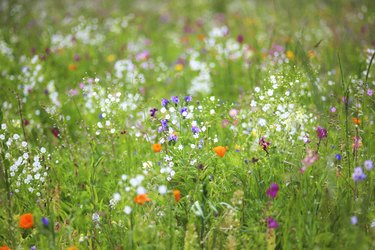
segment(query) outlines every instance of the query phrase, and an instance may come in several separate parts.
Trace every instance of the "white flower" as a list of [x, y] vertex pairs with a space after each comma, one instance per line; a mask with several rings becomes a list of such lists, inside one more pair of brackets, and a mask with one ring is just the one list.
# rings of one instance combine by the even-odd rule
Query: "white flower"
[[164, 185], [162, 185], [158, 187], [158, 192], [163, 195], [166, 194], [167, 191], [167, 187]]
[[255, 87], [254, 91], [255, 89], [255, 92], [259, 93], [260, 92], [260, 88], [259, 87]]
[[258, 123], [259, 126], [263, 126], [262, 127], [266, 125], [266, 120], [262, 118], [259, 118]]
[[132, 211], [132, 208], [129, 206], [125, 206], [124, 209], [125, 214], [129, 215]]
[[257, 106], [257, 102], [253, 100], [252, 100], [250, 104], [251, 107], [256, 107]]
[[113, 198], [114, 201], [117, 202], [121, 200], [121, 195], [118, 193], [114, 193]]
[[103, 128], [103, 126], [101, 122], [98, 122], [97, 125], [99, 128]]
[[7, 128], [6, 124], [1, 124], [1, 129], [4, 130]]
[[14, 140], [17, 140], [21, 137], [17, 134], [14, 134], [13, 137]]
[[165, 113], [167, 111], [165, 107], [162, 107], [160, 110], [161, 113]]
[[138, 195], [145, 194], [146, 194], [146, 190], [143, 186], [139, 186], [136, 191]]
[[215, 101], [215, 96], [211, 96], [210, 99], [210, 101]]
[[127, 180], [128, 176], [124, 174], [121, 176], [121, 178], [123, 181]]
[[4, 134], [0, 134], [0, 138], [1, 140], [5, 140], [5, 135]]
[[211, 115], [214, 115], [215, 114], [215, 110], [213, 109], [211, 109], [210, 112]]
[[271, 89], [270, 88], [267, 92], [268, 97], [269, 96], [272, 96], [273, 94], [273, 90]]
[[183, 150], [184, 147], [182, 147], [184, 146], [180, 144], [178, 147], [178, 148], [180, 151]]
[[23, 156], [24, 159], [28, 159], [29, 157], [28, 153], [24, 153]]
[[99, 223], [100, 221], [100, 217], [98, 213], [93, 213], [92, 216], [92, 221], [95, 223]]
[[46, 153], [46, 149], [43, 147], [40, 148], [41, 153], [44, 153], [42, 154]]

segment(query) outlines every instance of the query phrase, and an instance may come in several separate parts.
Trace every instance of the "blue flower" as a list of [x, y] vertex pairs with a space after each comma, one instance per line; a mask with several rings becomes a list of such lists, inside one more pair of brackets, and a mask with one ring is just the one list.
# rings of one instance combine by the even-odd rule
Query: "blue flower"
[[200, 128], [197, 126], [193, 126], [191, 130], [192, 130], [193, 134], [199, 133], [200, 132]]
[[188, 112], [188, 109], [185, 107], [183, 107], [183, 109], [182, 107], [180, 111], [181, 115], [186, 116]]
[[48, 218], [45, 217], [44, 216], [41, 220], [43, 224], [43, 225], [47, 227], [49, 223], [49, 222]]
[[339, 161], [343, 158], [342, 157], [340, 154], [336, 154], [335, 158]]
[[364, 166], [369, 172], [373, 167], [373, 161], [369, 160], [367, 160], [364, 162]]

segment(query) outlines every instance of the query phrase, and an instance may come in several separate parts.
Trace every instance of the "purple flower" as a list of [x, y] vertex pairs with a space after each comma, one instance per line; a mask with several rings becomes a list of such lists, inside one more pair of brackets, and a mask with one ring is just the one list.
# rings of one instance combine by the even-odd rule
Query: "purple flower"
[[262, 136], [259, 142], [259, 144], [267, 154], [268, 155], [269, 153], [267, 149], [270, 145], [270, 142], [266, 141], [266, 140], [264, 136]]
[[151, 110], [150, 108], [150, 113], [151, 117], [155, 117], [155, 115], [158, 110], [159, 109], [153, 108]]
[[362, 181], [366, 178], [366, 176], [363, 171], [361, 167], [358, 167], [354, 169], [354, 173], [353, 173], [352, 177], [355, 182]]
[[168, 105], [169, 102], [170, 101], [164, 98], [162, 98], [161, 105], [164, 107]]
[[184, 99], [187, 103], [191, 102], [192, 100], [192, 96], [185, 96]]
[[373, 90], [372, 89], [368, 89], [367, 91], [367, 95], [370, 96], [374, 95], [373, 94]]
[[179, 102], [179, 97], [177, 96], [172, 96], [171, 99], [171, 101], [177, 105]]
[[274, 198], [276, 197], [279, 190], [279, 186], [275, 183], [273, 183], [269, 186], [271, 187], [266, 191], [268, 192], [266, 192], [269, 197]]
[[31, 245], [30, 250], [36, 250], [37, 249], [35, 245], [33, 246], [32, 247]]
[[182, 116], [185, 116], [183, 117], [187, 116], [188, 110], [186, 107], [182, 107], [184, 108], [181, 108], [180, 112]]
[[178, 138], [175, 134], [172, 134], [168, 137], [168, 141], [171, 142], [177, 142]]
[[49, 222], [48, 218], [45, 217], [44, 216], [41, 220], [43, 224], [43, 225], [47, 227], [49, 223]]
[[198, 147], [200, 149], [202, 149], [203, 145], [203, 141], [202, 138], [199, 142]]
[[322, 126], [318, 126], [317, 130], [316, 128], [317, 135], [320, 140], [324, 138], [327, 138], [328, 134], [327, 130], [326, 129], [321, 127]]
[[193, 134], [199, 133], [200, 132], [200, 128], [197, 126], [193, 126], [191, 130], [192, 130]]
[[237, 36], [237, 42], [239, 43], [243, 43], [244, 39], [243, 34], [242, 36], [241, 34]]
[[275, 220], [271, 217], [269, 217], [266, 219], [268, 226], [269, 229], [277, 228], [279, 226], [276, 220]]
[[335, 108], [337, 107], [332, 106], [334, 107], [331, 107], [330, 111], [333, 113], [335, 113], [337, 109]]
[[159, 132], [167, 131], [168, 129], [168, 120], [166, 119], [162, 119], [161, 121], [160, 119], [161, 127], [159, 127]]
[[358, 222], [358, 218], [356, 216], [352, 216], [351, 219], [351, 223], [352, 225], [356, 225]]
[[369, 160], [367, 160], [364, 162], [364, 166], [369, 172], [373, 167], [373, 161]]
[[236, 117], [238, 113], [238, 110], [236, 109], [232, 109], [229, 111], [229, 115], [232, 117]]

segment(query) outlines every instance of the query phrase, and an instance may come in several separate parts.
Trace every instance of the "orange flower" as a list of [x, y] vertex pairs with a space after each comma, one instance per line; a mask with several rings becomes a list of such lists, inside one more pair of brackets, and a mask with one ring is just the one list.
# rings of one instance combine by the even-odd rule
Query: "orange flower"
[[78, 247], [74, 246], [71, 246], [66, 249], [68, 250], [78, 250]]
[[227, 150], [225, 147], [221, 146], [216, 146], [218, 147], [214, 147], [213, 149], [218, 156], [222, 158], [222, 156], [223, 158]]
[[0, 250], [10, 250], [10, 248], [6, 245], [2, 245], [4, 246], [0, 246]]
[[174, 197], [176, 202], [179, 202], [181, 198], [180, 191], [178, 190], [174, 190], [173, 193]]
[[156, 152], [160, 152], [162, 149], [162, 145], [160, 144], [153, 144], [152, 147], [153, 151]]
[[141, 195], [137, 195], [134, 199], [134, 201], [138, 204], [142, 205], [146, 202], [148, 202], [152, 200], [146, 195], [148, 194], [139, 194]]
[[33, 227], [34, 223], [33, 217], [31, 213], [28, 213], [21, 215], [20, 218], [19, 226], [24, 229], [29, 229]]
[[77, 70], [77, 65], [75, 64], [69, 64], [68, 69], [71, 71], [73, 71]]
[[359, 125], [361, 124], [361, 120], [359, 118], [353, 117], [352, 120], [354, 124]]

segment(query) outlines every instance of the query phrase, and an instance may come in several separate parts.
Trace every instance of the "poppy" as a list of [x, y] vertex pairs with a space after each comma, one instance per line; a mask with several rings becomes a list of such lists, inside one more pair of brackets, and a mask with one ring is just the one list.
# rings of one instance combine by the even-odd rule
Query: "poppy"
[[0, 246], [0, 250], [10, 250], [10, 248], [6, 245], [2, 245], [4, 246]]
[[146, 195], [148, 194], [139, 194], [141, 195], [137, 195], [134, 199], [134, 201], [138, 204], [142, 205], [146, 202], [148, 202], [152, 200]]
[[225, 147], [221, 146], [216, 146], [218, 147], [214, 147], [213, 149], [218, 156], [222, 158], [222, 156], [223, 158], [227, 150]]
[[160, 144], [153, 144], [152, 146], [152, 150], [155, 152], [160, 152], [162, 149], [162, 145]]
[[173, 193], [174, 197], [176, 202], [179, 202], [181, 198], [181, 195], [179, 190], [174, 190]]
[[73, 71], [77, 70], [77, 65], [75, 64], [69, 64], [68, 69], [71, 71]]
[[33, 217], [31, 213], [28, 213], [21, 215], [20, 218], [19, 226], [24, 229], [29, 229], [33, 227], [34, 223]]

